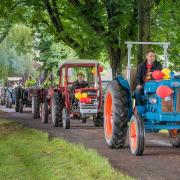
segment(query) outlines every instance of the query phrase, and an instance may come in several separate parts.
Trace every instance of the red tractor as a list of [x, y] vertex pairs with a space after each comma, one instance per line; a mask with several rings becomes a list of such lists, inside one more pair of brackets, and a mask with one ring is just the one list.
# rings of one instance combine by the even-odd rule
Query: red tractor
[[[103, 117], [102, 102], [103, 104], [102, 96], [103, 98], [102, 90], [101, 73], [103, 69], [99, 62], [91, 60], [83, 60], [75, 61], [64, 61], [60, 66], [58, 74], [59, 76], [59, 83], [57, 87], [46, 90], [41, 91], [40, 105], [40, 115], [42, 122], [46, 123], [48, 122], [49, 112], [51, 112], [52, 118], [53, 126], [57, 127], [58, 126], [63, 126], [65, 130], [70, 128], [70, 119], [81, 119], [82, 123], [86, 122], [87, 118], [92, 118], [95, 126], [98, 127], [103, 126]], [[74, 84], [77, 79], [76, 75], [80, 72], [83, 73], [85, 77], [85, 81], [87, 82], [87, 86], [82, 88], [74, 88]]]

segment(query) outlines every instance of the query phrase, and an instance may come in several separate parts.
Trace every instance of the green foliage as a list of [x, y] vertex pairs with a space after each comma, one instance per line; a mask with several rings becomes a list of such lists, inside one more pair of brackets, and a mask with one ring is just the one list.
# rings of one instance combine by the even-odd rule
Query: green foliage
[[27, 26], [20, 24], [15, 24], [11, 29], [6, 39], [6, 46], [10, 47], [8, 48], [13, 48], [19, 54], [25, 54], [29, 52], [31, 53], [32, 49], [32, 33], [33, 33], [32, 29], [27, 27]]
[[41, 69], [46, 70], [50, 72], [54, 69], [55, 70], [57, 70], [59, 66], [58, 66], [60, 62], [62, 62], [63, 59], [73, 59], [77, 58], [76, 55], [75, 51], [71, 48], [65, 45], [62, 41], [58, 43], [55, 42], [53, 36], [49, 34], [45, 33], [44, 35], [41, 31], [42, 34], [38, 33], [37, 34], [35, 37], [35, 39], [34, 48], [37, 53], [36, 57], [35, 57], [37, 61], [43, 62], [43, 67], [42, 65]]
[[[0, 29], [2, 32], [0, 37], [3, 37], [15, 23], [22, 23], [29, 27], [33, 27], [34, 31], [40, 34], [39, 40], [41, 44], [35, 45], [35, 49], [40, 52], [39, 57], [36, 57], [37, 60], [44, 62], [44, 69], [50, 69], [57, 66], [58, 62], [67, 57], [69, 51], [73, 53], [70, 57], [78, 56], [78, 58], [91, 59], [97, 59], [110, 64], [114, 73], [119, 69], [127, 64], [127, 49], [124, 42], [128, 40], [137, 40], [138, 27], [137, 24], [137, 18], [138, 14], [137, 9], [137, 1], [131, 0], [93, 0], [89, 1], [81, 0], [38, 0], [40, 1], [33, 0], [29, 1], [29, 0], [20, 1], [16, 0], [3, 0], [0, 13]], [[170, 65], [172, 69], [179, 70], [178, 61], [179, 53], [179, 18], [180, 2], [171, 0], [159, 0], [155, 1], [152, 1], [153, 5], [151, 11], [151, 41], [171, 41], [171, 47], [169, 51], [170, 55]], [[25, 51], [30, 48], [31, 44], [25, 44], [22, 40], [23, 47], [16, 46], [12, 45], [18, 51]], [[155, 48], [158, 54], [162, 52], [159, 48]], [[137, 60], [135, 57], [133, 63], [135, 65]]]
[[10, 28], [10, 29], [8, 34], [4, 40], [0, 45], [0, 67], [3, 71], [0, 71], [0, 79], [5, 79], [9, 76], [22, 76], [27, 75], [32, 73], [32, 62], [33, 58], [32, 49], [32, 30], [29, 28], [21, 24], [17, 24]]
[[[180, 24], [180, 1], [177, 1], [167, 0], [165, 1], [160, 1], [159, 5], [154, 7], [152, 14], [152, 40], [155, 41], [167, 41], [171, 43], [170, 50], [169, 48], [169, 53], [170, 57], [169, 58], [170, 62], [169, 64], [172, 70], [175, 70], [180, 71], [180, 61], [179, 57], [180, 53], [180, 44], [179, 46], [180, 38], [179, 30]], [[162, 48], [160, 51], [157, 47], [157, 52], [162, 53]]]

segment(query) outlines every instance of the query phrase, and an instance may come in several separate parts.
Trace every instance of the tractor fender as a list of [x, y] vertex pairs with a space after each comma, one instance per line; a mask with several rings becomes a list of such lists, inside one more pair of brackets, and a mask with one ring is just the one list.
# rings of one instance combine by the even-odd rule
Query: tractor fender
[[131, 118], [131, 117], [133, 114], [133, 105], [132, 101], [131, 94], [130, 86], [127, 80], [122, 76], [118, 76], [114, 79], [119, 83], [119, 85], [124, 87], [127, 93], [128, 102], [129, 102], [128, 106], [129, 110], [128, 108], [128, 114], [130, 120]]

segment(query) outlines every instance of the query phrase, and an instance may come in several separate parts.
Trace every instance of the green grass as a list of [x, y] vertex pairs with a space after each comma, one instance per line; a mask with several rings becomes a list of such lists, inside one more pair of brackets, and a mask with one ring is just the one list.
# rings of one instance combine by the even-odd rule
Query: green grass
[[101, 157], [93, 150], [86, 150], [83, 146], [71, 144], [63, 140], [55, 138], [52, 139], [48, 138], [48, 134], [37, 130], [27, 128], [22, 125], [15, 122], [11, 121], [0, 120], [0, 179], [3, 180], [11, 179], [12, 180], [52, 180], [82, 180], [98, 179], [107, 180], [116, 180], [133, 179], [116, 171], [111, 167], [107, 160]]

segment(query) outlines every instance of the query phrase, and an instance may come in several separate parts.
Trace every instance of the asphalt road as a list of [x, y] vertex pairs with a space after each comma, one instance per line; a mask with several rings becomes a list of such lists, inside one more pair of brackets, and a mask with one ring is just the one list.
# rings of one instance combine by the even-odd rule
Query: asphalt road
[[83, 144], [87, 148], [95, 149], [100, 155], [108, 159], [112, 166], [120, 171], [125, 173], [138, 179], [147, 180], [180, 180], [180, 149], [174, 148], [173, 149], [166, 134], [146, 134], [146, 143], [145, 150], [143, 156], [139, 157], [135, 157], [131, 155], [129, 148], [128, 141], [123, 149], [111, 149], [107, 147], [104, 138], [103, 129], [93, 127], [93, 124], [90, 119], [86, 124], [81, 124], [81, 122], [77, 120], [71, 120], [71, 130], [65, 130], [61, 127], [53, 128], [51, 122], [47, 124], [42, 124], [39, 119], [33, 119], [29, 109], [26, 109], [26, 112], [22, 114], [14, 112], [14, 109], [7, 109], [1, 106], [0, 105], [0, 109], [7, 112], [0, 115], [9, 119], [13, 119], [27, 126], [45, 131], [49, 133], [51, 137], [56, 136], [67, 140], [73, 143], [79, 144]]

